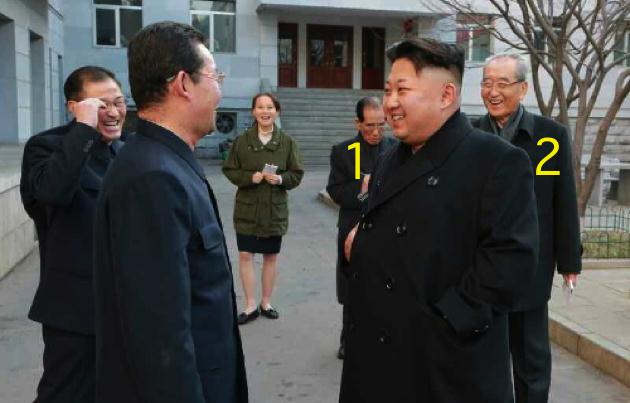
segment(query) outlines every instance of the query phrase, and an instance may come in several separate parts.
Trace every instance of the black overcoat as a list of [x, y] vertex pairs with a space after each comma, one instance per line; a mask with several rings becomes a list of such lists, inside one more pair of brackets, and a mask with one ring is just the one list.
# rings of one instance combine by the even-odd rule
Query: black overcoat
[[360, 157], [361, 170], [362, 174], [369, 174], [376, 162], [376, 158], [384, 151], [397, 142], [392, 137], [384, 137], [376, 147], [375, 153], [366, 152], [370, 146], [359, 133], [354, 137], [334, 145], [331, 150], [330, 159], [330, 171], [326, 189], [333, 201], [339, 205], [337, 245], [338, 255], [336, 267], [336, 284], [338, 301], [343, 304], [347, 294], [347, 281], [344, 267], [348, 264], [343, 255], [343, 244], [348, 233], [359, 220], [361, 212], [362, 203], [357, 197], [361, 191], [362, 178], [357, 180], [355, 176], [355, 150], [348, 150], [348, 146], [356, 142], [360, 144], [361, 159]]
[[413, 155], [408, 145], [400, 143], [382, 156], [371, 179], [368, 205], [362, 216], [351, 254], [349, 297], [350, 322], [341, 384], [340, 403], [460, 403], [511, 403], [513, 399], [508, 344], [507, 312], [515, 306], [532, 278], [538, 243], [532, 170], [525, 152], [500, 139], [472, 128], [465, 115], [457, 112]]
[[29, 319], [57, 328], [88, 335], [94, 335], [94, 300], [92, 280], [92, 236], [97, 197], [107, 169], [114, 155], [122, 145], [121, 141], [112, 141], [111, 148], [101, 140], [101, 134], [90, 126], [73, 121], [66, 125], [56, 127], [31, 137], [25, 145], [23, 157], [20, 190], [25, 210], [34, 221], [39, 241], [40, 259], [40, 281], [29, 314]]
[[[581, 253], [580, 230], [574, 174], [571, 142], [567, 128], [551, 119], [530, 113], [525, 110], [511, 143], [525, 150], [529, 156], [534, 174], [542, 159], [553, 151], [553, 146], [549, 141], [537, 146], [538, 141], [544, 138], [551, 138], [557, 140], [559, 147], [558, 152], [541, 166], [542, 171], [559, 171], [561, 175], [535, 175], [534, 184], [537, 206], [539, 229], [539, 259], [535, 277], [527, 296], [517, 308], [517, 310], [526, 310], [539, 307], [549, 301], [555, 267], [560, 274], [581, 273]], [[473, 126], [492, 133], [490, 117], [487, 115], [473, 122]]]
[[236, 310], [231, 267], [215, 198], [202, 170], [189, 147], [173, 133], [157, 125], [140, 119], [137, 134], [127, 142], [108, 172], [98, 201], [95, 232], [96, 362], [97, 377], [96, 401], [102, 403], [178, 402], [197, 403], [247, 403], [247, 390], [241, 341], [236, 321]]

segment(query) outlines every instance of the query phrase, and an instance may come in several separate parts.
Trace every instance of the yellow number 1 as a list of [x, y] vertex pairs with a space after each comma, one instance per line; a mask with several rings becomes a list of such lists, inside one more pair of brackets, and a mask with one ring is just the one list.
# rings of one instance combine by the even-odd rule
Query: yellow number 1
[[353, 143], [348, 146], [348, 150], [350, 150], [354, 149], [355, 151], [355, 179], [359, 180], [360, 178], [360, 143], [358, 142], [354, 142], [356, 143]]
[[536, 170], [536, 176], [560, 176], [560, 170], [551, 170], [547, 171], [542, 169], [543, 165], [549, 160], [556, 154], [558, 153], [559, 149], [559, 144], [557, 140], [549, 137], [545, 137], [540, 139], [537, 143], [537, 146], [541, 146], [543, 143], [548, 142], [552, 143], [553, 147], [552, 151], [544, 158], [538, 163]]

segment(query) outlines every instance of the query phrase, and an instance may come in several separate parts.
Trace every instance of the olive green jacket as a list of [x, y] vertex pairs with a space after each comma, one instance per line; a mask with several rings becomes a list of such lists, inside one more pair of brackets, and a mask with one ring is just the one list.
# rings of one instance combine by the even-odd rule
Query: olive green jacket
[[[270, 141], [265, 145], [259, 140], [257, 127], [252, 127], [244, 133], [236, 138], [233, 144], [228, 157], [223, 166], [223, 172], [230, 181], [239, 188], [236, 194], [233, 219], [236, 233], [264, 237], [285, 235], [288, 228], [288, 211], [287, 190], [297, 187], [300, 183], [304, 173], [297, 144], [292, 138], [281, 130], [275, 127]], [[262, 171], [266, 163], [278, 166], [277, 172], [282, 178], [282, 185], [271, 185], [264, 180], [258, 184], [252, 183], [252, 177], [255, 172]]]

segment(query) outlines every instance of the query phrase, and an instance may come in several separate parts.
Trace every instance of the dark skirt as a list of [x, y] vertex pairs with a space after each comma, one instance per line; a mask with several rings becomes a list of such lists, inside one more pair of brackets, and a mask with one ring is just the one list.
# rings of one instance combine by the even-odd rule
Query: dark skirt
[[250, 235], [238, 234], [237, 232], [237, 245], [239, 252], [245, 252], [267, 254], [276, 254], [280, 252], [282, 236], [261, 237]]

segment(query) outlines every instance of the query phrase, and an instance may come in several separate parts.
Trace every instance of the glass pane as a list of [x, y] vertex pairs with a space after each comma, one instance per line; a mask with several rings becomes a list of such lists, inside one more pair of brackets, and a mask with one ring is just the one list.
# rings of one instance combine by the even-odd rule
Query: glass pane
[[483, 61], [490, 56], [490, 35], [485, 30], [481, 29], [482, 30], [476, 30], [473, 36], [473, 48], [472, 61]]
[[235, 52], [235, 15], [226, 15], [214, 14], [214, 52]]
[[94, 4], [118, 5], [127, 6], [142, 6], [142, 0], [94, 0]]
[[310, 66], [322, 66], [324, 61], [325, 45], [325, 41], [322, 39], [312, 39], [310, 45]]
[[191, 14], [191, 25], [195, 28], [201, 32], [208, 38], [210, 34], [210, 16], [202, 14]]
[[348, 52], [348, 41], [344, 40], [334, 40], [334, 53], [335, 67], [348, 67], [348, 61], [349, 57]]
[[190, 5], [191, 10], [215, 11], [230, 12], [235, 12], [235, 1], [218, 1], [196, 0], [191, 0]]
[[381, 43], [379, 40], [378, 34], [372, 31], [368, 31], [370, 32], [364, 36], [363, 51], [363, 67], [371, 69], [379, 69], [383, 66], [384, 56], [382, 50]]
[[290, 38], [280, 38], [278, 46], [278, 64], [289, 65], [293, 64], [293, 40]]
[[468, 28], [461, 28], [457, 30], [456, 35], [456, 43], [462, 47], [464, 49], [465, 53], [465, 60], [469, 60], [469, 43], [470, 33]]
[[115, 15], [115, 10], [96, 8], [96, 41], [97, 45], [101, 45], [116, 46], [116, 38]]
[[142, 10], [120, 9], [120, 33], [121, 37], [120, 40], [121, 46], [126, 47], [129, 43], [133, 37], [142, 27]]
[[545, 44], [543, 32], [540, 30], [535, 30], [534, 33], [534, 45], [536, 49], [540, 51], [544, 51], [545, 48]]

